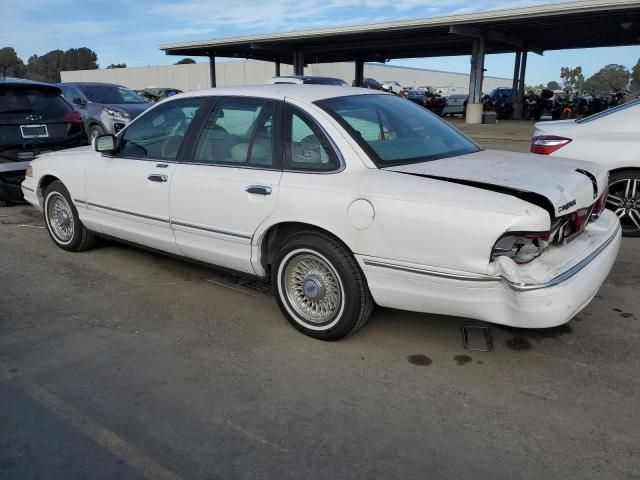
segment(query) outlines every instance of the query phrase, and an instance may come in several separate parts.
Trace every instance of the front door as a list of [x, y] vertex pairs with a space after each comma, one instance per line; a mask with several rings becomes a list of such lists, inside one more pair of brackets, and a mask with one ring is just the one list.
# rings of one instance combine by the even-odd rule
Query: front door
[[208, 115], [201, 133], [191, 152], [191, 163], [180, 164], [174, 173], [171, 188], [171, 220], [177, 244], [183, 255], [220, 266], [249, 273], [255, 273], [251, 265], [251, 247], [252, 237], [257, 228], [274, 210], [281, 176], [281, 155], [275, 145], [278, 103], [274, 101], [255, 98], [221, 97]]
[[169, 198], [170, 188], [182, 150], [183, 142], [192, 121], [205, 101], [200, 98], [188, 98], [168, 102], [153, 108], [131, 124], [121, 135], [117, 153], [111, 156], [97, 154], [87, 163], [86, 176], [86, 222], [88, 227], [112, 236], [172, 253], [178, 253], [173, 233], [170, 227]]

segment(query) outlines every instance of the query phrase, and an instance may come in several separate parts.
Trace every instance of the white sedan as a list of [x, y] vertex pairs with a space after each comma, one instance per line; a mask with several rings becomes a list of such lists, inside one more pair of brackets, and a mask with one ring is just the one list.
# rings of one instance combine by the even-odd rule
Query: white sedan
[[450, 125], [420, 107], [390, 94], [342, 87], [273, 85], [210, 90], [178, 95], [155, 105], [118, 134], [98, 137], [93, 148], [87, 147], [44, 155], [31, 162], [22, 188], [26, 199], [42, 211], [53, 243], [68, 251], [90, 249], [97, 236], [107, 236], [271, 281], [280, 309], [294, 327], [308, 335], [325, 340], [339, 339], [355, 331], [367, 321], [374, 305], [472, 318], [519, 327], [552, 327], [567, 322], [591, 301], [610, 271], [620, 246], [619, 219], [604, 207], [608, 171], [596, 164], [554, 159], [539, 160], [531, 155], [483, 150]]
[[591, 161], [600, 164], [610, 172], [608, 207], [620, 217], [624, 236], [640, 236], [640, 99], [579, 120], [568, 120], [536, 123], [531, 152], [558, 157]]

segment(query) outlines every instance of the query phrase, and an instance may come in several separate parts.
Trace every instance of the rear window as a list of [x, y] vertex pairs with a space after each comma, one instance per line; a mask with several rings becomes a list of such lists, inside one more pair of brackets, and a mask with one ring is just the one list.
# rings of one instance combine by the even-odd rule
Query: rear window
[[366, 151], [378, 167], [421, 162], [456, 156], [471, 153], [479, 150], [478, 146], [460, 132], [427, 110], [401, 98], [389, 95], [356, 95], [323, 100], [316, 103], [340, 123], [360, 146]]
[[580, 119], [576, 120], [576, 123], [587, 123], [601, 118], [606, 117], [617, 112], [640, 105], [640, 99], [623, 104], [613, 108], [605, 110], [587, 117]]
[[55, 120], [59, 119], [72, 109], [70, 105], [54, 90], [29, 86], [0, 86], [0, 122], [5, 123], [9, 122], [14, 123], [29, 123]]

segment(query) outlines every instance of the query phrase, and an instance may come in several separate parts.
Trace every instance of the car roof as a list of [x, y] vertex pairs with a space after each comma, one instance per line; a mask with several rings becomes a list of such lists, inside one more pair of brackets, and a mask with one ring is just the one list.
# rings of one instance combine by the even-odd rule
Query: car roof
[[53, 84], [25, 79], [14, 78], [10, 77], [0, 78], [0, 86], [24, 86], [26, 85], [39, 87], [54, 90], [60, 93], [59, 87]]
[[171, 99], [178, 98], [205, 96], [236, 96], [259, 97], [283, 100], [285, 97], [298, 100], [304, 103], [311, 103], [320, 100], [331, 98], [351, 96], [353, 95], [384, 94], [377, 91], [363, 88], [347, 87], [335, 85], [312, 85], [306, 84], [302, 85], [286, 84], [267, 84], [263, 85], [259, 85], [228, 87], [194, 91], [184, 93], [170, 97]]

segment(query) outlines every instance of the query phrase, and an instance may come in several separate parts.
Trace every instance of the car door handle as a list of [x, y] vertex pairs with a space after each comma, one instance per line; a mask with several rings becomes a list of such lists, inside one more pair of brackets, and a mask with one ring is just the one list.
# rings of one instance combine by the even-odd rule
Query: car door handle
[[246, 188], [246, 192], [252, 194], [265, 195], [269, 195], [272, 193], [272, 189], [270, 186], [258, 185], [251, 185]]
[[147, 176], [148, 180], [156, 182], [167, 182], [168, 180], [168, 176], [166, 175], [155, 174], [151, 174]]

